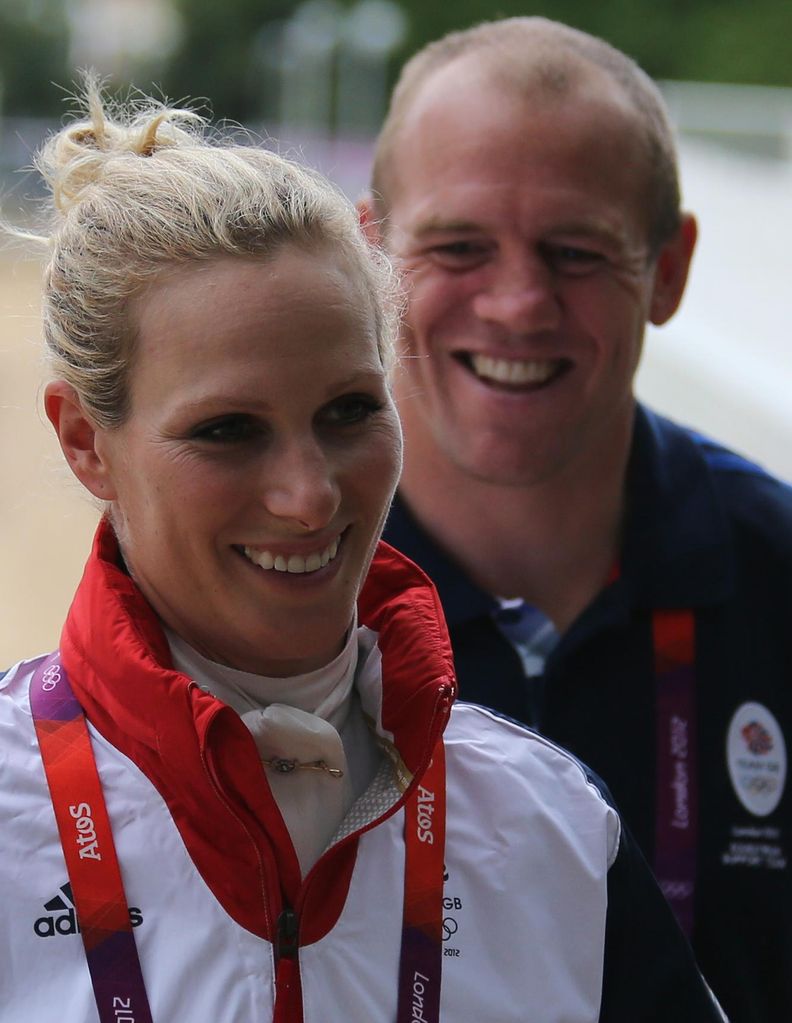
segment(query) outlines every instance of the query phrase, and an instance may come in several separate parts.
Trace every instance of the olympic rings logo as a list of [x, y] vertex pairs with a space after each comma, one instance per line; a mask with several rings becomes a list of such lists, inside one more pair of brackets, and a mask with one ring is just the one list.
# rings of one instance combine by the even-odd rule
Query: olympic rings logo
[[779, 788], [779, 783], [776, 778], [760, 775], [746, 776], [742, 780], [743, 788], [749, 792], [757, 794], [774, 793]]
[[46, 692], [50, 692], [56, 688], [62, 677], [59, 665], [55, 664], [49, 666], [43, 674], [42, 679], [42, 689]]

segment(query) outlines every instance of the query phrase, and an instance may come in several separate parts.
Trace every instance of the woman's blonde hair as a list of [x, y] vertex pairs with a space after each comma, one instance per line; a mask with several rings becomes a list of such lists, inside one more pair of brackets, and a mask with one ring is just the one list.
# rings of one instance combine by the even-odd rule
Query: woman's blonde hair
[[83, 118], [69, 124], [44, 144], [36, 162], [53, 195], [49, 234], [27, 236], [49, 245], [51, 253], [45, 271], [43, 302], [44, 335], [54, 374], [70, 383], [96, 424], [110, 429], [121, 424], [129, 412], [129, 376], [135, 350], [135, 326], [128, 311], [131, 298], [166, 268], [228, 255], [267, 260], [288, 242], [308, 248], [326, 247], [341, 256], [372, 304], [383, 365], [390, 366], [397, 327], [396, 292], [389, 264], [363, 238], [353, 206], [321, 176], [262, 148], [225, 142], [208, 134], [206, 121], [196, 113], [147, 100], [110, 108], [93, 77], [86, 80]]

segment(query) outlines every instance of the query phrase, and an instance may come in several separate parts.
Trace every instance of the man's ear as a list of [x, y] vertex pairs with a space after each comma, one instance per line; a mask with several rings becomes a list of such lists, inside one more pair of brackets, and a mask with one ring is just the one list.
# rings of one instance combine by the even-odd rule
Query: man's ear
[[116, 495], [106, 458], [101, 453], [102, 444], [98, 443], [104, 431], [95, 425], [86, 413], [74, 388], [64, 380], [56, 380], [46, 386], [44, 394], [44, 406], [46, 414], [53, 426], [68, 464], [74, 474], [90, 493], [104, 501], [114, 500]]
[[682, 299], [695, 246], [698, 232], [696, 220], [691, 214], [684, 214], [677, 232], [661, 249], [656, 263], [653, 292], [650, 307], [649, 319], [653, 324], [658, 326], [667, 322], [677, 310]]
[[371, 193], [367, 193], [358, 200], [356, 204], [360, 225], [365, 236], [371, 245], [378, 247], [382, 246], [383, 240], [380, 221], [377, 216], [374, 199]]

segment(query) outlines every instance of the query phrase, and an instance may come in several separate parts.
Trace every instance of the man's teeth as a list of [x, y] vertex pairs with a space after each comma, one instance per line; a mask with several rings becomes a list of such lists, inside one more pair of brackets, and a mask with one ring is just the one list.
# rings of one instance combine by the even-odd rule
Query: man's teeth
[[325, 566], [336, 557], [341, 537], [336, 537], [324, 550], [305, 556], [298, 554], [292, 554], [287, 557], [282, 555], [274, 555], [267, 551], [249, 547], [244, 547], [244, 553], [247, 558], [263, 569], [294, 574], [312, 573]]
[[521, 360], [494, 358], [481, 354], [471, 354], [471, 360], [472, 366], [477, 376], [499, 383], [518, 385], [540, 383], [547, 381], [556, 371], [558, 367], [558, 360]]

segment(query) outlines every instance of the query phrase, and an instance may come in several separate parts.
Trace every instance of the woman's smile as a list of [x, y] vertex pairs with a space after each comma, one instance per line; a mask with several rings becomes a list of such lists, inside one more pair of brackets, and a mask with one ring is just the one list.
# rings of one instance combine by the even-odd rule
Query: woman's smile
[[281, 550], [284, 544], [262, 547], [245, 545], [241, 551], [249, 561], [263, 570], [291, 574], [315, 574], [336, 560], [344, 533], [338, 533], [333, 539], [321, 546], [314, 544], [312, 551], [296, 551], [288, 552], [290, 545], [285, 545], [287, 550]]

